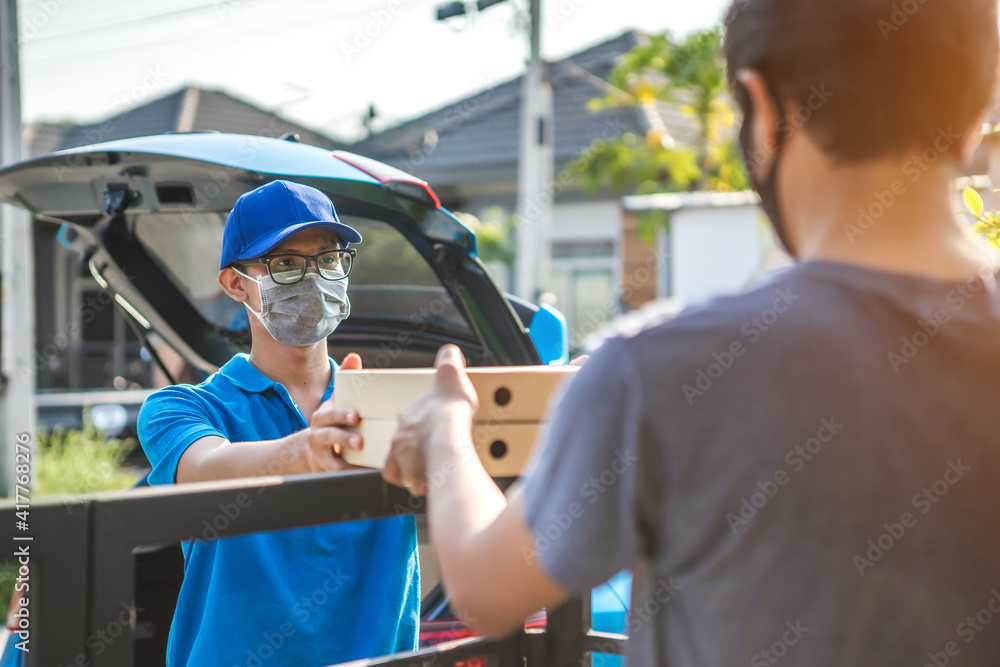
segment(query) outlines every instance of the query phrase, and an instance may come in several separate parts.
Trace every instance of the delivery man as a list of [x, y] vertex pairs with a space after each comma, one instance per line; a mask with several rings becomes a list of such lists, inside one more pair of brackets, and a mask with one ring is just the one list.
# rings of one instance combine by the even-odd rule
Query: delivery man
[[[331, 399], [337, 365], [327, 354], [327, 338], [349, 314], [348, 280], [360, 234], [339, 220], [331, 202], [320, 190], [279, 179], [240, 196], [225, 224], [219, 282], [227, 294], [248, 309], [252, 341], [251, 354], [238, 354], [203, 383], [163, 388], [147, 399], [138, 418], [139, 439], [152, 465], [150, 484], [166, 484], [280, 474], [340, 471], [348, 467], [339, 455], [344, 448], [361, 446], [358, 437], [340, 428], [358, 423], [356, 413], [333, 406]], [[419, 625], [419, 589], [415, 526], [412, 516], [298, 529], [184, 543], [185, 573], [169, 640], [167, 665], [259, 666], [264, 664], [325, 665], [416, 648]], [[348, 354], [344, 368], [361, 368], [360, 357]]]
[[797, 265], [762, 288], [709, 303], [666, 322], [653, 311], [599, 348], [568, 386], [519, 490], [508, 501], [489, 479], [471, 448], [471, 423], [477, 400], [456, 347], [439, 352], [436, 387], [403, 412], [386, 479], [428, 494], [429, 528], [455, 608], [488, 635], [504, 635], [535, 610], [587, 592], [625, 567], [634, 573], [628, 654], [632, 665], [807, 665], [811, 667], [907, 665], [1000, 665], [1000, 292], [993, 269], [965, 229], [953, 184], [991, 109], [998, 61], [997, 0], [735, 0], [727, 18], [725, 46], [730, 84], [745, 114], [741, 142], [764, 209]]

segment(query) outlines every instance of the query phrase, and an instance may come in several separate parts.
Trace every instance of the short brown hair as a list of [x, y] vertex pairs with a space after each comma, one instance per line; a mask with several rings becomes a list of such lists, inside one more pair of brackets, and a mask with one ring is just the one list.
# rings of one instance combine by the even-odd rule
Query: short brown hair
[[[941, 131], [966, 132], [993, 100], [1000, 40], [997, 18], [997, 0], [736, 0], [727, 13], [725, 44], [729, 80], [739, 103], [746, 110], [747, 94], [735, 80], [736, 71], [747, 68], [760, 71], [775, 95], [800, 107], [810, 102], [812, 107], [802, 125], [827, 154], [839, 162], [857, 162], [930, 147]], [[823, 86], [828, 93], [820, 108], [815, 108], [815, 92]]]

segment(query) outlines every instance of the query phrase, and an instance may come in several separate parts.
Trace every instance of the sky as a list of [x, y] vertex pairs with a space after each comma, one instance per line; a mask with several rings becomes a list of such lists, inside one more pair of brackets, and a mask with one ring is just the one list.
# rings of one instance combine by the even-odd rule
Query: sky
[[[356, 138], [362, 130], [360, 121], [371, 103], [378, 112], [376, 129], [388, 127], [489, 87], [522, 73], [528, 50], [524, 17], [528, 0], [507, 0], [475, 15], [436, 22], [434, 9], [445, 0], [148, 0], [126, 3], [115, 0], [19, 0], [23, 120], [91, 121], [115, 115], [191, 84], [224, 91], [339, 139]], [[729, 0], [541, 0], [543, 18], [542, 57], [554, 61], [635, 28], [647, 32], [671, 31], [682, 34], [718, 23]]]

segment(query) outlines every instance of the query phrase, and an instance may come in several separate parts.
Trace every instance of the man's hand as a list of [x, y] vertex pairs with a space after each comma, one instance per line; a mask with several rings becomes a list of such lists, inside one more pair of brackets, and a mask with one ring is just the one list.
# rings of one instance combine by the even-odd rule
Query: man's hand
[[436, 442], [443, 446], [449, 444], [446, 438], [435, 438], [435, 433], [447, 433], [465, 426], [471, 431], [472, 420], [478, 405], [478, 397], [466, 373], [466, 362], [459, 348], [453, 345], [446, 345], [440, 349], [435, 360], [436, 374], [434, 386], [401, 411], [398, 417], [399, 424], [383, 472], [384, 479], [393, 484], [404, 487], [413, 495], [425, 495], [427, 491], [427, 447]]
[[[437, 371], [434, 386], [399, 413], [399, 425], [382, 475], [388, 482], [406, 487], [412, 493], [433, 497], [428, 506], [428, 523], [431, 540], [440, 561], [445, 587], [449, 592], [452, 608], [479, 632], [498, 639], [515, 629], [528, 615], [542, 607], [552, 608], [568, 597], [566, 592], [542, 570], [537, 558], [524, 557], [535, 550], [534, 538], [526, 523], [520, 492], [512, 492], [511, 506], [484, 469], [472, 445], [472, 426], [479, 399], [465, 371], [465, 361], [458, 347], [447, 345], [439, 351], [435, 364]], [[434, 485], [428, 485], [428, 472]]]
[[[360, 415], [350, 406], [336, 406], [329, 400], [320, 406], [310, 418], [308, 427], [290, 435], [270, 441], [232, 443], [218, 436], [206, 436], [195, 441], [184, 452], [179, 462], [175, 480], [179, 483], [226, 479], [237, 479], [272, 474], [286, 475], [319, 472], [333, 472], [358, 468], [345, 462], [340, 454], [347, 448], [363, 448], [361, 435], [345, 430], [360, 423]], [[340, 368], [350, 370], [362, 370], [362, 361], [359, 355], [350, 352], [343, 360]]]
[[364, 444], [361, 435], [345, 429], [359, 424], [360, 418], [355, 408], [336, 406], [331, 400], [327, 400], [312, 416], [309, 427], [292, 435], [292, 446], [298, 462], [298, 472], [331, 472], [357, 468], [345, 462], [341, 455], [346, 448], [361, 449]]
[[362, 370], [363, 364], [360, 355], [352, 352], [347, 354], [342, 361], [340, 365], [340, 370]]
[[[349, 406], [336, 406], [331, 398], [321, 405], [311, 417], [309, 427], [292, 435], [292, 445], [296, 453], [301, 472], [332, 472], [359, 468], [346, 463], [342, 457], [342, 453], [346, 448], [359, 449], [363, 448], [363, 440], [360, 434], [345, 430], [360, 423], [360, 416], [357, 411]], [[357, 353], [348, 353], [339, 367], [343, 370], [362, 370], [362, 359]]]

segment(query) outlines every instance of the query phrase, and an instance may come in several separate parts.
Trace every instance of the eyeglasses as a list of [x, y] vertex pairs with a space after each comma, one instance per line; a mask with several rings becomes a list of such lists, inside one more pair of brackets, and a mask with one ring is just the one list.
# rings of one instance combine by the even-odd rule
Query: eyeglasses
[[352, 248], [329, 251], [315, 255], [303, 255], [287, 253], [259, 257], [240, 261], [240, 265], [259, 264], [265, 264], [270, 276], [276, 283], [285, 285], [299, 282], [305, 275], [310, 260], [315, 264], [320, 276], [327, 280], [334, 281], [346, 279], [351, 271], [356, 254], [356, 250]]

